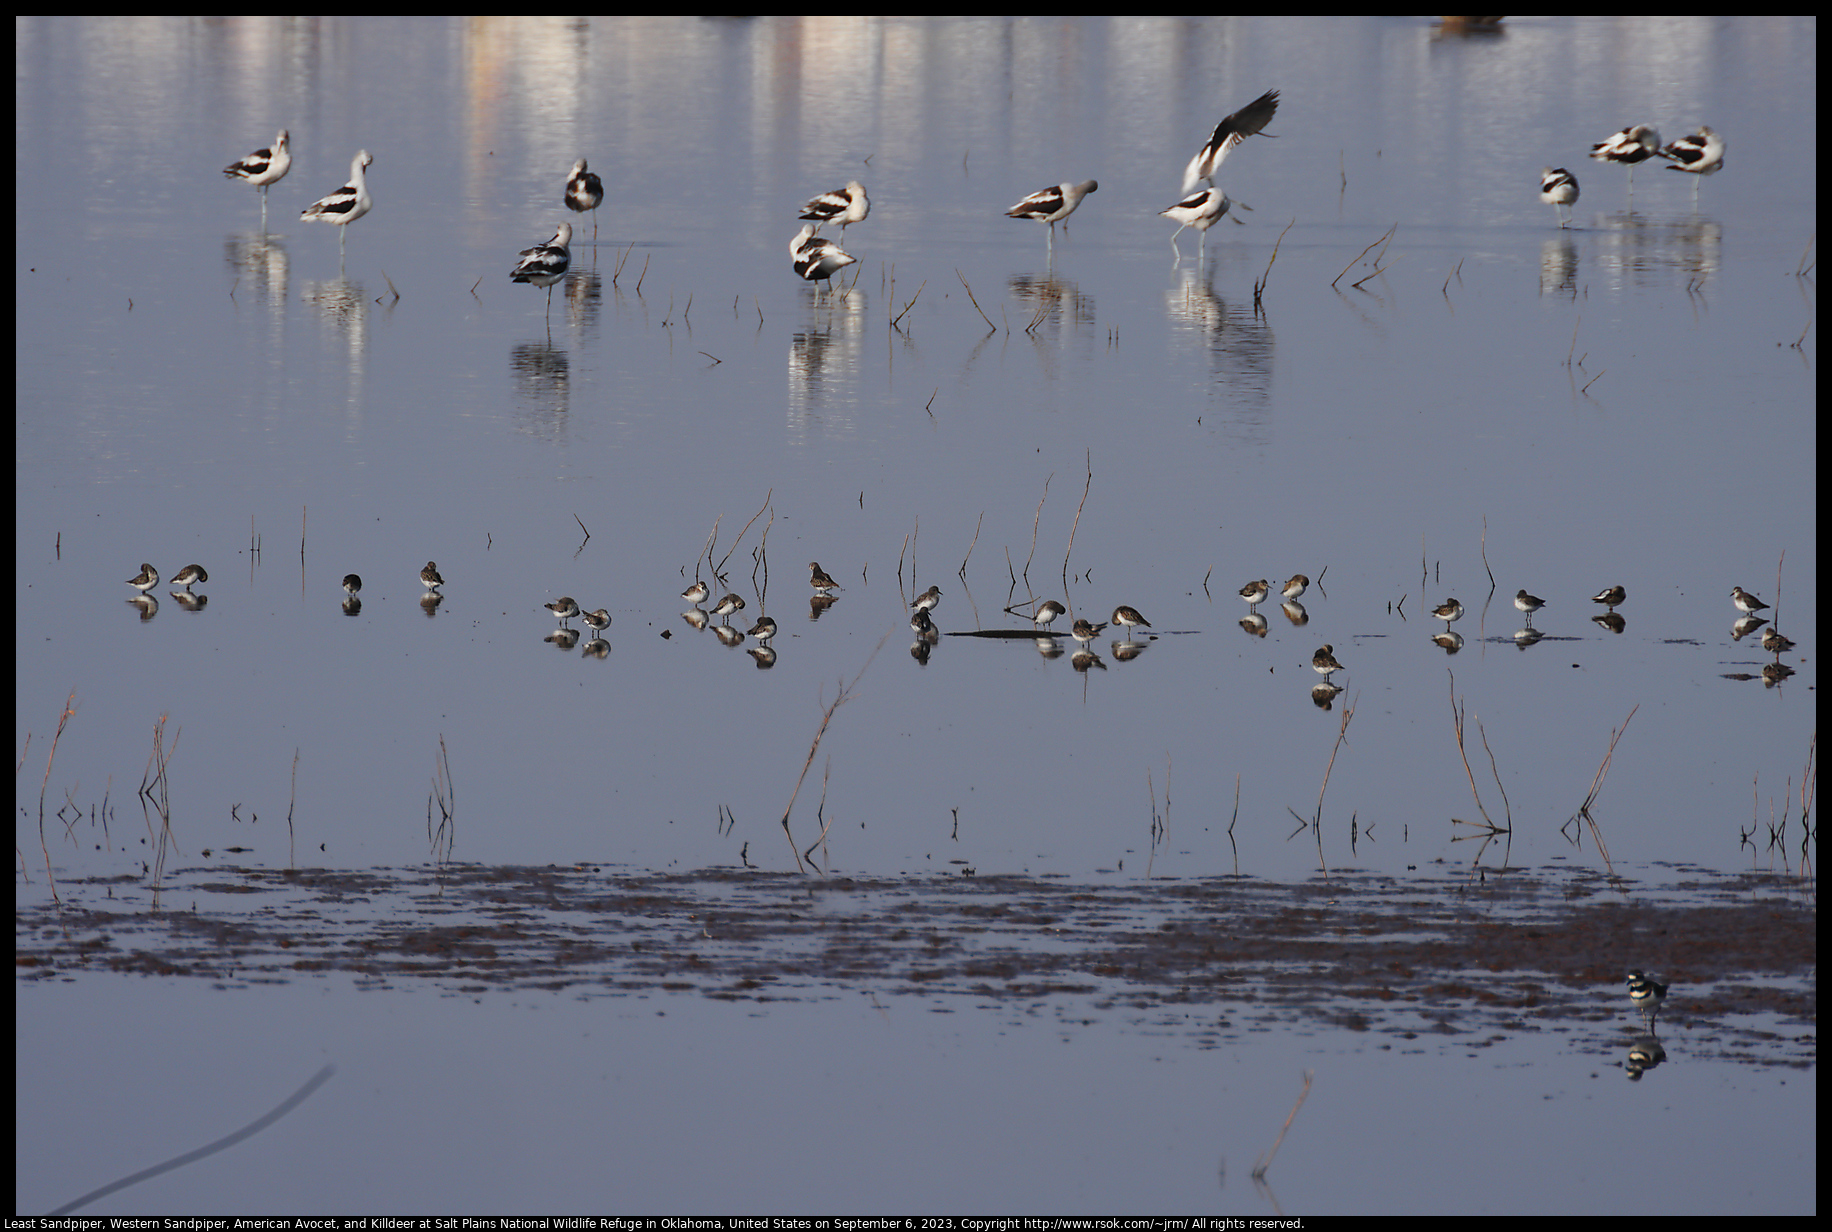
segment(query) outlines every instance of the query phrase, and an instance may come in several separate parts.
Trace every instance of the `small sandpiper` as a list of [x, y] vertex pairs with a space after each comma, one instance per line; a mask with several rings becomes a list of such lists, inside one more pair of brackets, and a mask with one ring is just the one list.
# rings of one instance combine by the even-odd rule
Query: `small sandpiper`
[[777, 634], [777, 622], [771, 617], [765, 615], [760, 617], [757, 621], [748, 631], [749, 636], [761, 642], [766, 642]]
[[1778, 655], [1794, 648], [1795, 642], [1781, 634], [1771, 626], [1764, 631], [1761, 644], [1766, 651]]
[[172, 585], [188, 588], [196, 584], [208, 583], [208, 575], [201, 565], [189, 564], [179, 571], [172, 579]]
[[349, 596], [356, 596], [362, 589], [362, 580], [359, 575], [352, 573], [344, 576], [341, 585]]
[[1626, 592], [1624, 586], [1616, 585], [1604, 589], [1592, 597], [1592, 602], [1604, 605], [1611, 610], [1623, 603], [1626, 597]]
[[1293, 575], [1284, 585], [1280, 592], [1286, 600], [1297, 600], [1306, 592], [1310, 582], [1308, 576], [1299, 573]]
[[1464, 606], [1453, 598], [1448, 598], [1444, 603], [1433, 609], [1431, 614], [1434, 618], [1442, 620], [1448, 624], [1461, 619], [1465, 611]]
[[826, 593], [838, 588], [836, 581], [824, 571], [817, 562], [810, 562], [810, 582], [815, 591], [822, 593]]
[[1514, 602], [1516, 608], [1526, 614], [1529, 624], [1533, 614], [1546, 605], [1546, 601], [1521, 589], [1517, 593]]
[[1242, 599], [1247, 602], [1250, 608], [1255, 607], [1270, 594], [1270, 586], [1268, 580], [1261, 579], [1247, 584], [1240, 589], [1239, 594]]
[[705, 581], [697, 581], [682, 592], [680, 597], [692, 606], [697, 606], [705, 601], [710, 595], [710, 589]]
[[159, 584], [160, 577], [158, 571], [149, 563], [143, 563], [139, 573], [133, 578], [127, 580], [127, 584], [143, 592], [148, 592]]
[[607, 609], [601, 608], [592, 612], [580, 612], [580, 619], [596, 632], [601, 633], [611, 625], [611, 619]]
[[735, 593], [727, 593], [712, 610], [714, 614], [727, 618], [736, 611], [742, 610], [745, 606], [745, 600]]
[[1033, 616], [1033, 623], [1042, 625], [1047, 628], [1055, 619], [1066, 613], [1066, 607], [1059, 602], [1052, 599], [1044, 601], [1036, 610]]
[[913, 604], [914, 608], [926, 611], [933, 611], [938, 605], [942, 593], [937, 585], [931, 585], [928, 589], [917, 597]]
[[1114, 610], [1110, 618], [1112, 624], [1130, 627], [1136, 626], [1150, 628], [1150, 624], [1137, 609], [1126, 605], [1120, 605]]
[[1750, 615], [1769, 609], [1769, 605], [1762, 602], [1755, 596], [1743, 590], [1740, 586], [1735, 586], [1731, 593], [1731, 598], [1736, 607], [1741, 611]]
[[420, 572], [419, 577], [427, 591], [436, 591], [444, 585], [445, 581], [437, 569], [434, 561], [429, 560], [426, 565]]
[[1651, 1029], [1668, 991], [1668, 985], [1656, 982], [1640, 970], [1631, 970], [1626, 977], [1631, 1001], [1640, 1012], [1645, 1024]]
[[580, 614], [580, 609], [574, 599], [569, 596], [564, 596], [558, 600], [544, 605], [557, 619], [563, 622]]
[[1107, 622], [1092, 624], [1084, 619], [1078, 618], [1074, 623], [1071, 630], [1073, 637], [1079, 642], [1085, 645], [1093, 641], [1107, 625]]
[[1316, 672], [1326, 677], [1339, 670], [1343, 670], [1343, 666], [1333, 654], [1333, 644], [1326, 644], [1313, 654], [1311, 665]]

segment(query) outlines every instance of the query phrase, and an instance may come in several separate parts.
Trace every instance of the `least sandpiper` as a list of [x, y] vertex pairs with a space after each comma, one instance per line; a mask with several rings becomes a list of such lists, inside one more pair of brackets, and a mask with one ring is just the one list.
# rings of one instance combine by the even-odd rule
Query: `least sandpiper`
[[580, 610], [574, 599], [569, 596], [563, 596], [560, 600], [543, 605], [562, 622], [580, 614]]
[[139, 573], [133, 578], [127, 580], [127, 584], [143, 592], [149, 591], [158, 585], [160, 579], [158, 571], [149, 563], [143, 563]]
[[1521, 589], [1517, 593], [1514, 602], [1516, 608], [1526, 614], [1529, 622], [1533, 614], [1546, 605], [1546, 601]]
[[1074, 638], [1079, 642], [1085, 645], [1094, 640], [1107, 625], [1105, 621], [1099, 624], [1091, 624], [1087, 620], [1079, 618], [1074, 623], [1071, 631]]
[[727, 593], [712, 610], [714, 614], [727, 618], [736, 611], [742, 610], [745, 606], [745, 600], [735, 593]]
[[1284, 598], [1290, 600], [1295, 600], [1301, 597], [1306, 591], [1310, 583], [1308, 576], [1299, 573], [1293, 575], [1282, 588], [1281, 593]]
[[353, 573], [345, 576], [342, 581], [342, 587], [348, 595], [354, 596], [362, 590], [362, 581], [359, 575]]
[[1606, 588], [1592, 597], [1592, 602], [1604, 605], [1608, 608], [1612, 609], [1623, 603], [1626, 597], [1625, 587], [1618, 585]]
[[826, 592], [838, 588], [834, 579], [822, 570], [818, 562], [810, 562], [810, 581], [813, 588], [818, 592]]
[[1431, 615], [1435, 618], [1445, 621], [1447, 624], [1459, 620], [1464, 614], [1465, 610], [1463, 606], [1453, 598], [1448, 598], [1446, 602], [1433, 609]]
[[1343, 666], [1333, 654], [1333, 644], [1326, 644], [1313, 654], [1311, 665], [1316, 672], [1326, 677], [1338, 670], [1343, 670]]
[[1764, 632], [1761, 644], [1765, 650], [1778, 655], [1792, 649], [1795, 644], [1792, 640], [1782, 635], [1771, 626]]
[[682, 592], [680, 597], [691, 605], [696, 606], [704, 602], [710, 596], [710, 589], [705, 581], [697, 581]]
[[1239, 590], [1239, 596], [1251, 606], [1255, 606], [1266, 598], [1270, 592], [1269, 580], [1262, 579], [1248, 583]]
[[208, 575], [201, 565], [189, 564], [179, 571], [172, 579], [173, 585], [187, 588], [196, 584], [208, 583]]
[[938, 605], [942, 593], [937, 585], [932, 585], [928, 589], [916, 598], [913, 605], [915, 608], [927, 611], [933, 611]]
[[608, 628], [611, 623], [611, 618], [606, 609], [601, 608], [592, 612], [581, 612], [580, 617], [593, 631], [601, 632]]
[[1059, 602], [1052, 599], [1044, 601], [1036, 610], [1033, 616], [1033, 623], [1042, 625], [1047, 628], [1055, 619], [1066, 613], [1066, 607]]
[[1112, 624], [1130, 627], [1137, 626], [1151, 628], [1150, 624], [1137, 609], [1126, 605], [1119, 605], [1113, 612], [1110, 619]]
[[1762, 602], [1755, 596], [1743, 590], [1740, 586], [1735, 586], [1731, 593], [1731, 598], [1736, 607], [1744, 613], [1751, 614], [1769, 609], [1769, 605]]
[[1640, 1012], [1645, 1024], [1651, 1029], [1668, 991], [1668, 985], [1657, 982], [1640, 970], [1633, 970], [1628, 973], [1627, 982], [1632, 1005]]
[[760, 641], [767, 641], [777, 634], [777, 622], [771, 617], [765, 615], [760, 617], [754, 625], [748, 631], [749, 636]]
[[445, 581], [437, 569], [435, 562], [429, 560], [419, 575], [424, 587], [430, 591], [435, 591], [444, 585]]

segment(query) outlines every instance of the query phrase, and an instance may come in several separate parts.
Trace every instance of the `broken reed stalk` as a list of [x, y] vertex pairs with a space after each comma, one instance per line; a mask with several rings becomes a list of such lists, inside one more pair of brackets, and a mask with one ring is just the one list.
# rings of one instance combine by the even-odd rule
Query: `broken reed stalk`
[[858, 684], [889, 636], [888, 633], [877, 645], [849, 684], [842, 678], [835, 701], [824, 708], [821, 720], [813, 739], [810, 749], [780, 821], [799, 871], [806, 872], [807, 866], [790, 830], [790, 820], [796, 799], [819, 748], [820, 743], [835, 714], [840, 707], [855, 697]]
[[[1344, 275], [1369, 252], [1384, 241], [1390, 238], [1397, 226], [1396, 222], [1393, 228], [1372, 242], [1357, 255], [1336, 277], [1330, 285], [1333, 289]], [[1378, 268], [1378, 257], [1375, 264]]]
[[1078, 506], [1072, 523], [1071, 532], [1065, 554], [1063, 569], [1063, 580], [1066, 591], [1068, 585], [1069, 561], [1082, 512], [1091, 489], [1092, 476], [1091, 463], [1091, 446], [1086, 450], [1087, 476], [1084, 494]]
[[990, 320], [979, 305], [964, 277], [957, 268], [956, 273], [969, 297], [970, 301], [988, 325], [990, 333], [997, 333], [997, 328]]
[[958, 573], [965, 585], [965, 572], [972, 553], [977, 543], [977, 539], [983, 522], [984, 510], [976, 521], [975, 532]]
[[897, 316], [890, 321], [890, 327], [895, 329], [903, 318], [912, 308], [926, 286], [926, 278], [916, 293]]
[[1341, 745], [1345, 740], [1347, 731], [1354, 714], [1356, 707], [1352, 702], [1344, 705], [1340, 719], [1338, 736], [1327, 764], [1321, 785], [1313, 824], [1320, 830], [1321, 812], [1324, 795], [1332, 772], [1335, 759]]
[[1590, 810], [1598, 796], [1611, 763], [1617, 744], [1639, 707], [1638, 703], [1629, 713], [1621, 727], [1613, 731], [1606, 753], [1593, 779], [1590, 789], [1576, 815], [1584, 819], [1610, 871], [1613, 876], [1613, 865], [1599, 826]]
[[169, 716], [161, 715], [154, 725], [153, 747], [139, 793], [145, 805], [149, 805], [160, 815], [160, 827], [155, 836], [155, 861], [152, 873], [155, 894], [159, 888], [166, 856], [171, 840], [168, 766], [183, 730], [175, 734], [173, 744], [169, 752], [163, 746], [163, 728]]
[[763, 505], [741, 529], [740, 533], [725, 556], [714, 569], [715, 575], [723, 576], [725, 563], [729, 560], [751, 525], [769, 508], [773, 490], [773, 486], [766, 494], [766, 499]]
[[1492, 570], [1486, 557], [1486, 513], [1482, 519], [1482, 533], [1480, 542], [1481, 556], [1491, 584], [1490, 596], [1494, 595], [1497, 585]]
[[1479, 736], [1490, 759], [1491, 765], [1491, 771], [1504, 802], [1504, 815], [1507, 825], [1507, 830], [1511, 835], [1511, 805], [1505, 793], [1505, 787], [1499, 775], [1497, 760], [1486, 740], [1485, 730], [1478, 717], [1477, 721]]
[[294, 815], [296, 796], [297, 768], [299, 763], [300, 751], [296, 746], [292, 767], [287, 821], [289, 837], [289, 853], [288, 868], [292, 868], [295, 864]]
[[[435, 772], [428, 804], [428, 836], [432, 859], [441, 866], [449, 861], [455, 842], [455, 789], [450, 772], [448, 752], [444, 735], [440, 733], [439, 750], [435, 760]], [[436, 828], [431, 815], [436, 804], [440, 817]]]
[[[1474, 782], [1473, 773], [1468, 761], [1465, 743], [1465, 711], [1455, 695], [1453, 671], [1450, 676], [1450, 697], [1452, 709], [1454, 734], [1476, 805], [1485, 825], [1493, 833], [1501, 832], [1488, 816], [1480, 800], [1479, 792]], [[1453, 817], [1453, 824], [1472, 824]]]
[[1303, 1088], [1292, 1110], [1279, 1132], [1274, 1143], [1266, 1155], [1252, 1170], [1252, 1175], [1255, 1180], [1263, 1180], [1273, 1161], [1286, 1133], [1295, 1119], [1298, 1112], [1308, 1095], [1314, 1076], [1314, 1070], [1305, 1070], [1303, 1076]]
[[820, 800], [817, 806], [817, 821], [820, 825], [820, 832], [816, 839], [803, 853], [809, 864], [813, 866], [812, 853], [817, 847], [823, 850], [823, 859], [830, 865], [829, 853], [824, 849], [832, 822], [824, 817], [825, 800], [827, 796], [831, 769], [831, 756], [824, 764], [823, 782]]
[[74, 702], [75, 690], [72, 689], [61, 712], [49, 753], [41, 789], [39, 805], [39, 828], [48, 879], [55, 901], [61, 905], [61, 899], [58, 895], [52, 866], [44, 833], [44, 799], [58, 743], [70, 717], [74, 716]]
[[1275, 261], [1284, 237], [1295, 223], [1295, 217], [1280, 234], [1269, 259], [1268, 264], [1260, 279], [1253, 286], [1253, 298], [1256, 308], [1260, 304], [1263, 292], [1269, 284], [1270, 271]]
[[1022, 574], [1028, 582], [1028, 569], [1034, 554], [1039, 531], [1041, 510], [1047, 498], [1047, 491], [1050, 483], [1053, 478], [1053, 471], [1046, 479], [1042, 494], [1034, 516], [1032, 545]]
[[[718, 527], [723, 515], [722, 513], [716, 516], [701, 555], [705, 560], [709, 568], [713, 567], [711, 553], [715, 546]], [[700, 558], [696, 556], [696, 580], [698, 576], [698, 562]]]

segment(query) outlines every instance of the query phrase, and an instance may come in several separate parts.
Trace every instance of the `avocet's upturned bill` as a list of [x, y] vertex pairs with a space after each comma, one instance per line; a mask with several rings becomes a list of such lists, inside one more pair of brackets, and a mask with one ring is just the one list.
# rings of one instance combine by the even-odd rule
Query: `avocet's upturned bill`
[[1275, 115], [1279, 104], [1279, 91], [1274, 88], [1224, 119], [1215, 128], [1209, 140], [1187, 166], [1181, 192], [1187, 194], [1200, 182], [1206, 181], [1212, 186], [1214, 176], [1229, 153], [1249, 136], [1259, 134]]

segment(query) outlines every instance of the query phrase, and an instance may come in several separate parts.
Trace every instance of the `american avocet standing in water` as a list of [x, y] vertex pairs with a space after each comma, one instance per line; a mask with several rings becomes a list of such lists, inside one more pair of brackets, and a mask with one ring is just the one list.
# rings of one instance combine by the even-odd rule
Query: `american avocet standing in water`
[[1052, 250], [1055, 225], [1058, 220], [1063, 221], [1066, 236], [1066, 218], [1076, 210], [1084, 197], [1098, 189], [1098, 181], [1091, 179], [1077, 184], [1063, 183], [1031, 194], [1018, 202], [1006, 212], [1009, 217], [1032, 220], [1050, 225], [1049, 244]]
[[315, 202], [301, 212], [302, 221], [322, 221], [340, 226], [340, 262], [344, 252], [347, 225], [366, 214], [372, 207], [373, 201], [366, 187], [364, 170], [374, 162], [368, 150], [360, 150], [353, 159], [349, 183], [337, 191]]
[[1726, 142], [1708, 126], [1701, 126], [1698, 132], [1675, 141], [1660, 151], [1662, 155], [1672, 160], [1668, 169], [1694, 173], [1694, 195], [1696, 201], [1700, 177], [1713, 174], [1723, 167]]
[[553, 239], [544, 244], [519, 252], [519, 261], [511, 272], [512, 281], [546, 287], [548, 291], [548, 308], [550, 312], [552, 286], [563, 278], [570, 265], [569, 245], [572, 234], [572, 224], [563, 221], [557, 227]]
[[809, 282], [827, 281], [830, 297], [833, 292], [831, 281], [833, 274], [858, 261], [830, 240], [816, 236], [814, 223], [803, 227], [790, 244], [794, 272]]
[[289, 130], [281, 129], [272, 147], [260, 149], [223, 169], [226, 176], [243, 179], [260, 189], [263, 226], [266, 220], [268, 187], [286, 176], [292, 161], [288, 146]]
[[1187, 194], [1199, 182], [1207, 181], [1213, 187], [1213, 178], [1230, 151], [1250, 136], [1260, 133], [1275, 115], [1279, 102], [1279, 91], [1273, 88], [1238, 111], [1224, 118], [1215, 128], [1209, 140], [1187, 166], [1182, 191]]
[[1563, 209], [1578, 200], [1579, 186], [1575, 178], [1566, 168], [1543, 168], [1540, 184], [1540, 194], [1542, 202], [1553, 205], [1560, 218], [1561, 228], [1567, 227], [1569, 219]]
[[[566, 206], [574, 212], [596, 211], [604, 196], [603, 184], [599, 176], [587, 170], [587, 159], [581, 158], [574, 164], [566, 184], [564, 199]], [[597, 236], [597, 220], [594, 212], [594, 244]]]
[[1636, 165], [1660, 152], [1660, 137], [1656, 129], [1649, 125], [1627, 127], [1592, 147], [1590, 155], [1593, 159], [1628, 166], [1630, 174], [1630, 198], [1633, 192], [1633, 175]]
[[[1199, 230], [1199, 260], [1206, 243], [1206, 231], [1236, 206], [1245, 209], [1252, 209], [1242, 202], [1234, 201], [1219, 189], [1211, 186], [1199, 190], [1160, 214], [1181, 224], [1171, 240], [1173, 248], [1178, 250], [1177, 239], [1183, 229], [1193, 226]], [[1232, 219], [1238, 224], [1242, 221], [1236, 216]]]
[[870, 205], [865, 188], [858, 180], [852, 180], [843, 188], [820, 194], [808, 202], [799, 218], [820, 225], [837, 221], [843, 232], [848, 225], [862, 221], [868, 216]]

